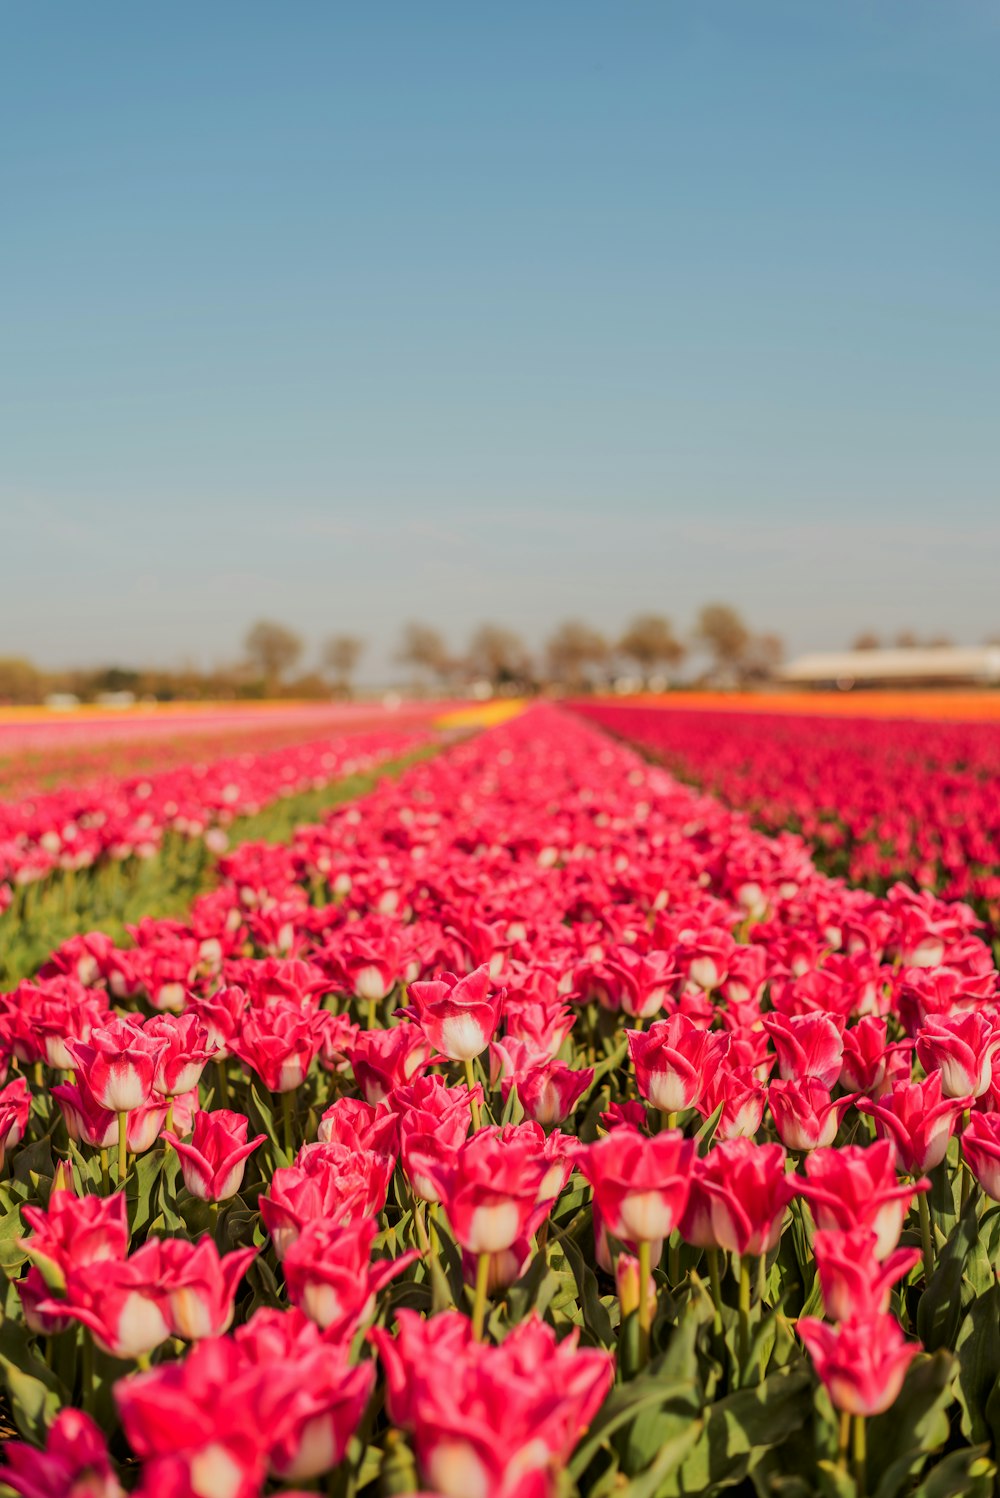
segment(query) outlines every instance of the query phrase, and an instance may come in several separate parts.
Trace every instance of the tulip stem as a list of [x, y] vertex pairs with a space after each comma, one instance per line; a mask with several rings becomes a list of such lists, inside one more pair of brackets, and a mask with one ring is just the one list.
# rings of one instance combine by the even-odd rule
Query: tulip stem
[[481, 1126], [481, 1114], [479, 1104], [475, 1094], [476, 1086], [472, 1059], [466, 1059], [464, 1063], [465, 1077], [468, 1090], [473, 1131], [477, 1132]]
[[740, 1254], [739, 1264], [738, 1335], [738, 1352], [740, 1375], [745, 1371], [749, 1356], [750, 1334], [751, 1270], [749, 1254]]
[[850, 1449], [851, 1417], [849, 1411], [840, 1411], [839, 1418], [838, 1453], [838, 1466], [840, 1470], [846, 1473], [848, 1469]]
[[91, 1333], [84, 1327], [81, 1348], [81, 1406], [85, 1413], [89, 1413], [93, 1407], [94, 1363], [94, 1351]]
[[367, 1006], [366, 1025], [366, 1029], [370, 1031], [376, 1029], [377, 1007], [377, 1000], [373, 997], [368, 1000]]
[[921, 1237], [925, 1281], [929, 1283], [934, 1267], [934, 1248], [931, 1227], [930, 1210], [926, 1192], [921, 1191], [918, 1195], [918, 1209]]
[[638, 1244], [639, 1280], [638, 1324], [639, 1332], [639, 1366], [644, 1366], [648, 1362], [650, 1350], [650, 1337], [653, 1305], [649, 1292], [649, 1282], [651, 1274], [651, 1246], [649, 1240], [640, 1240]]
[[476, 1277], [472, 1321], [473, 1336], [476, 1341], [482, 1341], [483, 1334], [491, 1257], [490, 1252], [480, 1252], [477, 1260]]
[[721, 1280], [719, 1257], [719, 1252], [717, 1248], [709, 1248], [707, 1252], [708, 1268], [712, 1299], [715, 1310], [714, 1323], [714, 1329], [717, 1335], [721, 1334], [723, 1330]]
[[295, 1155], [293, 1121], [293, 1095], [291, 1091], [281, 1092], [283, 1124], [284, 1144], [286, 1152], [292, 1160]]
[[866, 1471], [867, 1465], [865, 1416], [856, 1414], [852, 1418], [852, 1447], [854, 1476], [857, 1498], [865, 1498], [866, 1488]]
[[104, 1147], [100, 1149], [101, 1187], [102, 1195], [108, 1195], [110, 1190], [110, 1181], [109, 1152], [108, 1148]]
[[166, 1131], [173, 1132], [174, 1096], [168, 1097], [168, 1103], [164, 1127]]
[[127, 1159], [127, 1111], [118, 1111], [118, 1177], [119, 1185], [124, 1185], [127, 1175], [128, 1164]]
[[228, 1109], [230, 1103], [228, 1080], [225, 1060], [218, 1060], [216, 1064], [216, 1076], [218, 1084], [219, 1100], [221, 1107]]

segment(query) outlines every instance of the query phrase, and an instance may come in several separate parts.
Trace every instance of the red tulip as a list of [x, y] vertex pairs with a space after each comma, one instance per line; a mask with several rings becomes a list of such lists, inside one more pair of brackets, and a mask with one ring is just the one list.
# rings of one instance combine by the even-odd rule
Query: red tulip
[[246, 1018], [239, 1033], [232, 1038], [229, 1046], [247, 1071], [255, 1072], [266, 1088], [273, 1093], [291, 1092], [301, 1086], [318, 1051], [320, 1038], [314, 1012], [305, 1012], [287, 1002], [278, 1002], [253, 1010]]
[[170, 1335], [159, 1242], [153, 1238], [127, 1260], [107, 1260], [83, 1266], [71, 1266], [66, 1275], [65, 1301], [45, 1302], [43, 1310], [67, 1315], [87, 1326], [100, 1350], [120, 1359], [131, 1360], [151, 1352]]
[[559, 1061], [544, 1060], [514, 1075], [503, 1078], [500, 1083], [501, 1095], [505, 1103], [512, 1089], [516, 1086], [518, 1098], [527, 1117], [545, 1126], [561, 1123], [574, 1111], [582, 1095], [592, 1084], [595, 1068], [574, 1069]]
[[207, 1030], [195, 1013], [177, 1015], [156, 1015], [144, 1024], [144, 1034], [166, 1042], [157, 1062], [153, 1084], [154, 1092], [168, 1098], [189, 1092], [197, 1087], [205, 1066], [214, 1053], [208, 1042]]
[[361, 1031], [348, 1055], [357, 1083], [366, 1102], [376, 1105], [390, 1096], [394, 1088], [406, 1085], [427, 1068], [432, 1052], [432, 1046], [419, 1026], [402, 1024], [386, 1030]]
[[292, 1167], [281, 1167], [274, 1172], [268, 1192], [259, 1199], [262, 1220], [274, 1243], [277, 1257], [280, 1261], [309, 1221], [324, 1219], [334, 1222], [346, 1222], [377, 1215], [384, 1206], [394, 1166], [393, 1157], [334, 1143], [318, 1143], [303, 1147]]
[[228, 1330], [233, 1318], [236, 1289], [257, 1252], [255, 1248], [240, 1249], [221, 1257], [213, 1240], [203, 1236], [195, 1243], [178, 1238], [164, 1240], [160, 1245], [160, 1252], [167, 1318], [173, 1335], [189, 1341], [197, 1341], [220, 1335]]
[[31, 1230], [31, 1236], [19, 1242], [42, 1272], [49, 1287], [63, 1291], [70, 1270], [110, 1260], [124, 1260], [128, 1251], [128, 1227], [125, 1195], [77, 1197], [72, 1191], [55, 1189], [51, 1193], [47, 1210], [29, 1205], [21, 1207], [22, 1220]]

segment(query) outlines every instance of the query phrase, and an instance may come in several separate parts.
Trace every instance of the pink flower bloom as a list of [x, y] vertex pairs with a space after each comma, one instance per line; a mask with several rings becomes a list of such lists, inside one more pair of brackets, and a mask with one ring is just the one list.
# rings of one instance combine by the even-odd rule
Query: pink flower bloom
[[835, 1328], [813, 1318], [799, 1318], [798, 1330], [835, 1408], [855, 1415], [872, 1416], [887, 1410], [899, 1395], [910, 1363], [920, 1350], [920, 1344], [906, 1341], [894, 1316], [885, 1314], [855, 1318]]
[[813, 1247], [826, 1316], [832, 1320], [843, 1321], [877, 1316], [889, 1310], [892, 1286], [907, 1275], [921, 1257], [919, 1249], [898, 1249], [881, 1261], [875, 1257], [875, 1234], [867, 1228], [850, 1232], [820, 1231], [815, 1234]]
[[672, 990], [682, 975], [669, 953], [655, 950], [642, 955], [628, 947], [622, 946], [606, 964], [607, 971], [617, 982], [620, 1006], [625, 1013], [633, 1017], [646, 1018], [662, 1009]]
[[550, 1168], [533, 1140], [518, 1136], [501, 1138], [498, 1130], [482, 1129], [453, 1153], [445, 1153], [436, 1161], [427, 1160], [427, 1170], [444, 1206], [454, 1237], [463, 1248], [474, 1253], [498, 1253], [510, 1248], [516, 1240], [526, 1235], [539, 1201], [539, 1193]]
[[935, 1070], [923, 1081], [901, 1083], [875, 1102], [863, 1098], [858, 1100], [857, 1107], [874, 1118], [879, 1138], [892, 1140], [897, 1168], [911, 1175], [919, 1175], [935, 1168], [945, 1157], [949, 1141], [964, 1110], [971, 1105], [971, 1098], [942, 1098], [942, 1074]]
[[268, 1193], [260, 1198], [262, 1220], [274, 1243], [277, 1256], [280, 1261], [308, 1222], [323, 1219], [339, 1224], [377, 1215], [384, 1206], [395, 1162], [392, 1157], [334, 1143], [304, 1146], [292, 1167], [281, 1167], [274, 1172]]
[[438, 981], [410, 983], [408, 994], [413, 1006], [411, 1013], [434, 1049], [450, 1059], [462, 1061], [472, 1060], [484, 1051], [497, 1030], [504, 1003], [505, 989], [493, 992], [489, 966], [484, 965], [461, 977], [446, 972]]
[[819, 1229], [849, 1231], [861, 1228], [871, 1229], [876, 1235], [876, 1257], [885, 1259], [897, 1244], [904, 1220], [915, 1193], [931, 1187], [927, 1178], [903, 1185], [897, 1181], [894, 1165], [894, 1146], [887, 1138], [867, 1147], [847, 1146], [837, 1149], [820, 1149], [807, 1156], [805, 1163], [807, 1180], [799, 1182], [799, 1190], [807, 1199]]
[[124, 1260], [128, 1251], [128, 1230], [125, 1195], [120, 1192], [106, 1198], [95, 1195], [80, 1197], [68, 1190], [52, 1190], [47, 1210], [25, 1204], [21, 1210], [22, 1221], [31, 1229], [31, 1236], [19, 1242], [41, 1271], [49, 1287], [62, 1291], [71, 1270], [111, 1260]]
[[654, 1022], [647, 1032], [627, 1030], [626, 1036], [640, 1094], [654, 1107], [665, 1113], [680, 1112], [696, 1104], [713, 1074], [717, 1073], [730, 1047], [730, 1035], [710, 1033], [679, 1012], [665, 1020]]
[[397, 1315], [397, 1338], [380, 1329], [372, 1333], [387, 1373], [389, 1417], [413, 1434], [421, 1477], [444, 1498], [469, 1498], [474, 1493], [496, 1498], [554, 1498], [559, 1474], [611, 1387], [614, 1365], [610, 1354], [594, 1349], [578, 1350], [576, 1331], [558, 1343], [554, 1331], [533, 1316], [514, 1327], [499, 1347], [473, 1343], [468, 1321], [454, 1312], [424, 1321], [405, 1310]]
[[[399, 1119], [388, 1101], [373, 1107], [360, 1098], [338, 1098], [321, 1116], [318, 1131], [319, 1141], [326, 1143], [333, 1142], [389, 1155], [396, 1154]], [[439, 1077], [426, 1079], [444, 1085]], [[463, 1099], [466, 1116], [468, 1117], [468, 1103]]]
[[312, 1012], [304, 1012], [287, 1001], [274, 1003], [254, 1010], [246, 1017], [239, 1033], [230, 1040], [230, 1047], [248, 1072], [255, 1072], [265, 1087], [273, 1093], [291, 1092], [301, 1086], [318, 1051], [320, 1042], [319, 1028]]
[[993, 1059], [1000, 1051], [1000, 1031], [993, 1021], [980, 1012], [972, 1011], [947, 1018], [929, 1018], [918, 1033], [916, 1044], [917, 1057], [927, 1073], [936, 1070], [941, 1072], [943, 1094], [950, 1098], [981, 1097], [989, 1088], [992, 1076]]
[[26, 1080], [19, 1076], [0, 1089], [0, 1167], [7, 1152], [21, 1142], [27, 1129], [32, 1099]]
[[779, 1077], [784, 1080], [800, 1081], [814, 1077], [827, 1089], [832, 1088], [840, 1076], [843, 1054], [843, 1021], [821, 1012], [812, 1012], [802, 1015], [787, 1015], [775, 1013], [764, 1016], [762, 1024], [773, 1040], [777, 1054]]
[[187, 1144], [168, 1131], [164, 1136], [179, 1155], [185, 1188], [199, 1200], [220, 1202], [232, 1198], [241, 1188], [247, 1159], [268, 1136], [262, 1133], [247, 1143], [248, 1119], [244, 1116], [222, 1108], [209, 1111], [199, 1111], [195, 1117], [193, 1139]]
[[163, 1281], [159, 1241], [152, 1238], [126, 1261], [110, 1259], [83, 1266], [71, 1266], [66, 1275], [65, 1300], [42, 1303], [46, 1312], [67, 1314], [87, 1327], [101, 1350], [119, 1359], [132, 1360], [155, 1349], [170, 1335]]
[[768, 1102], [779, 1137], [787, 1149], [806, 1151], [833, 1144], [842, 1115], [855, 1099], [850, 1096], [832, 1100], [829, 1091], [818, 1078], [806, 1076], [801, 1081], [781, 1080], [770, 1082], [768, 1089]]
[[148, 1035], [137, 1025], [114, 1017], [104, 1027], [94, 1026], [89, 1041], [67, 1040], [67, 1047], [75, 1065], [98, 1105], [112, 1112], [129, 1112], [142, 1106], [150, 1098], [157, 1066], [166, 1044], [162, 1039]]
[[[716, 1245], [732, 1252], [757, 1256], [770, 1252], [779, 1242], [786, 1209], [797, 1189], [795, 1179], [785, 1172], [785, 1151], [777, 1144], [757, 1145], [744, 1137], [716, 1144], [696, 1166], [695, 1178], [702, 1200], [707, 1199], [710, 1231]], [[712, 1246], [702, 1230], [701, 1246]]]
[[348, 1054], [356, 1081], [365, 1100], [373, 1106], [388, 1097], [396, 1087], [404, 1086], [425, 1070], [430, 1062], [432, 1047], [421, 1027], [414, 1025], [399, 1025], [387, 1030], [361, 1031]]
[[681, 1219], [687, 1200], [695, 1155], [695, 1141], [684, 1139], [678, 1130], [668, 1130], [650, 1138], [626, 1124], [593, 1143], [580, 1159], [580, 1168], [593, 1187], [594, 1197], [608, 1231], [626, 1245], [665, 1239]]
[[167, 1316], [172, 1334], [188, 1341], [196, 1341], [223, 1334], [232, 1323], [236, 1289], [257, 1252], [254, 1248], [240, 1249], [221, 1257], [213, 1240], [203, 1236], [196, 1244], [181, 1238], [165, 1239], [160, 1245], [161, 1269]]
[[766, 1092], [749, 1069], [720, 1066], [707, 1080], [705, 1088], [695, 1107], [703, 1118], [710, 1118], [721, 1103], [722, 1109], [716, 1128], [715, 1138], [720, 1141], [741, 1137], [754, 1138], [761, 1127], [766, 1100]]
[[983, 1191], [993, 1200], [1000, 1201], [1000, 1114], [973, 1112], [969, 1121], [961, 1136], [962, 1153]]
[[511, 1076], [502, 1079], [500, 1085], [502, 1099], [506, 1101], [512, 1089], [516, 1086], [519, 1100], [527, 1117], [545, 1126], [561, 1123], [574, 1111], [582, 1095], [592, 1084], [595, 1068], [574, 1069], [559, 1061], [545, 1060]]
[[4, 1450], [5, 1464], [0, 1470], [0, 1481], [22, 1498], [122, 1498], [123, 1491], [114, 1472], [103, 1435], [92, 1419], [81, 1411], [65, 1407], [58, 1413], [49, 1430], [44, 1452], [21, 1441], [8, 1442]]
[[196, 1014], [187, 1013], [175, 1016], [159, 1015], [147, 1020], [144, 1026], [145, 1033], [165, 1042], [164, 1048], [158, 1059], [152, 1088], [157, 1094], [170, 1098], [196, 1088], [206, 1064], [213, 1054], [213, 1049], [208, 1044], [207, 1030]]
[[840, 1079], [841, 1087], [852, 1093], [863, 1093], [875, 1099], [879, 1098], [899, 1081], [909, 1081], [911, 1069], [910, 1042], [905, 1042], [886, 1045], [887, 1026], [884, 1018], [866, 1015], [853, 1026], [845, 1030], [843, 1036], [844, 1053]]
[[117, 1115], [101, 1106], [84, 1083], [71, 1084], [59, 1084], [50, 1088], [51, 1094], [56, 1100], [64, 1119], [69, 1137], [76, 1143], [83, 1142], [95, 1148], [106, 1148], [117, 1141]]
[[369, 1218], [354, 1223], [338, 1224], [322, 1221], [309, 1222], [285, 1255], [283, 1268], [290, 1301], [333, 1338], [347, 1343], [362, 1323], [370, 1319], [378, 1292], [419, 1256], [418, 1250], [411, 1250], [394, 1260], [370, 1261], [372, 1244], [379, 1231], [376, 1223]]

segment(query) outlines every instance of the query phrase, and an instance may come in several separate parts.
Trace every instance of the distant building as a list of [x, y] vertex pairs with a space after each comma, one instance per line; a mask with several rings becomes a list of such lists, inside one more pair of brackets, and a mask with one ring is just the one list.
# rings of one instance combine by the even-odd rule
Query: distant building
[[901, 686], [1000, 685], [1000, 646], [964, 648], [946, 647], [875, 649], [815, 653], [802, 656], [776, 671], [773, 679], [791, 685], [836, 686], [846, 690], [856, 686]]

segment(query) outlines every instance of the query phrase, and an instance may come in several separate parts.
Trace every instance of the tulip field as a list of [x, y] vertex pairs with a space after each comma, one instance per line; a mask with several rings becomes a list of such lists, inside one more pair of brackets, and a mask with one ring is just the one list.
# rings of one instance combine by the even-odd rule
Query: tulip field
[[256, 1498], [325, 1493], [341, 1498], [661, 1498], [729, 1493], [756, 1498], [986, 1498], [995, 1491], [1000, 1427], [1000, 994], [990, 928], [999, 900], [998, 727], [715, 717], [621, 704], [536, 704], [489, 726], [442, 734], [430, 714], [241, 751], [27, 789], [0, 805], [5, 910], [0, 916], [0, 1262], [7, 1280], [0, 1323], [0, 1492], [35, 1498]]
[[967, 900], [1000, 933], [1000, 722], [935, 722], [761, 712], [685, 711], [607, 703], [577, 705], [586, 716], [654, 755], [675, 773], [751, 814], [755, 824], [774, 834], [793, 829], [807, 839], [819, 866], [884, 894], [894, 882], [905, 881], [951, 900]]

